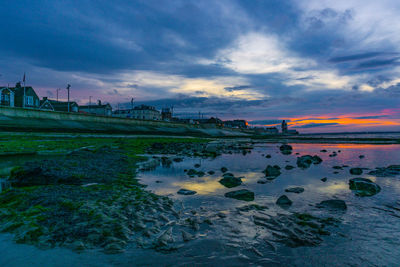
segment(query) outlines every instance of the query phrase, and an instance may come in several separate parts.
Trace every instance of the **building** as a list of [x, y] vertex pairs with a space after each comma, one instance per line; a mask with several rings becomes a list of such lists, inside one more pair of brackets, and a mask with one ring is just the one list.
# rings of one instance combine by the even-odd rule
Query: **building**
[[137, 106], [132, 109], [132, 118], [136, 119], [149, 120], [161, 120], [161, 113], [152, 106], [142, 105], [138, 106]]
[[[40, 105], [39, 109], [44, 110], [56, 111], [63, 112], [68, 112], [68, 102], [59, 101], [53, 100], [48, 99], [47, 97], [43, 97], [42, 101], [41, 99], [40, 101]], [[72, 112], [77, 112], [79, 111], [79, 107], [77, 103], [72, 101], [72, 103], [70, 100], [69, 105], [69, 111]]]
[[163, 108], [161, 114], [162, 120], [167, 121], [171, 121], [172, 119], [172, 109], [170, 108]]
[[281, 126], [282, 130], [282, 134], [291, 135], [295, 135], [300, 133], [296, 130], [290, 130], [289, 131], [288, 126], [285, 120], [283, 120]]
[[285, 120], [283, 120], [281, 125], [282, 133], [285, 134], [287, 133], [288, 129], [288, 128], [287, 124]]
[[23, 87], [19, 81], [15, 87], [0, 87], [0, 105], [4, 106], [15, 107], [35, 108], [39, 108], [40, 103], [39, 102], [39, 98], [33, 88], [30, 86]]
[[121, 109], [113, 111], [113, 115], [114, 117], [127, 118], [133, 118], [133, 109], [126, 109], [122, 110]]
[[224, 121], [223, 123], [225, 127], [230, 128], [248, 128], [248, 122], [245, 120], [234, 120], [230, 121]]
[[95, 115], [106, 116], [112, 116], [112, 108], [110, 104], [106, 103], [107, 104], [101, 104], [103, 103], [99, 100], [98, 99], [98, 104], [90, 105], [79, 106], [79, 112], [91, 114]]

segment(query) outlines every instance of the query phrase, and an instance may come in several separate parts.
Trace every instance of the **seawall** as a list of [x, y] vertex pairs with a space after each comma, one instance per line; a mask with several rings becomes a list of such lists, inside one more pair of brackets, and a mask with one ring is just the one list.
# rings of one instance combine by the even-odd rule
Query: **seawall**
[[54, 132], [83, 132], [120, 133], [143, 134], [164, 134], [187, 135], [229, 136], [246, 136], [249, 135], [238, 130], [233, 130], [200, 125], [194, 125], [160, 121], [140, 120], [136, 119], [98, 116], [88, 114], [76, 113], [59, 112], [31, 109], [4, 107], [0, 107], [0, 130], [7, 131], [31, 131]]

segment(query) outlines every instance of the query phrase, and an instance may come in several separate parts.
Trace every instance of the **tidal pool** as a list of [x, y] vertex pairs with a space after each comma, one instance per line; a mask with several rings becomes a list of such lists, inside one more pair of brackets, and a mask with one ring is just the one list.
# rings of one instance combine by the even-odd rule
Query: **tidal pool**
[[[159, 162], [155, 159], [153, 169], [138, 174], [141, 183], [147, 185], [147, 189], [162, 195], [167, 195], [181, 203], [184, 213], [197, 213], [201, 216], [212, 218], [212, 224], [206, 227], [200, 226], [195, 239], [186, 243], [179, 249], [168, 252], [159, 252], [148, 249], [135, 248], [132, 244], [125, 253], [114, 255], [106, 255], [96, 250], [85, 251], [79, 254], [63, 248], [41, 250], [29, 245], [14, 244], [10, 235], [0, 235], [0, 249], [4, 252], [0, 259], [0, 265], [5, 266], [210, 266], [357, 266], [396, 266], [400, 260], [400, 176], [392, 177], [376, 177], [368, 174], [368, 170], [400, 163], [400, 145], [330, 144], [292, 144], [293, 152], [289, 155], [283, 155], [279, 150], [279, 144], [255, 144], [250, 153], [240, 153], [224, 154], [213, 159], [205, 159], [185, 157], [179, 162], [172, 161], [176, 155], [169, 155], [170, 161]], [[316, 208], [316, 204], [326, 199], [343, 199], [347, 205], [347, 211], [329, 214], [340, 221], [337, 225], [327, 227], [331, 235], [318, 236], [320, 240], [318, 245], [291, 247], [278, 242], [272, 242], [270, 238], [275, 230], [255, 225], [254, 221], [257, 216], [288, 216], [296, 212], [312, 213], [317, 215], [325, 212]], [[362, 177], [370, 179], [381, 187], [381, 192], [371, 197], [357, 197], [348, 187], [349, 178]], [[221, 167], [225, 167], [237, 177], [242, 177], [243, 184], [233, 188], [226, 188], [218, 182], [222, 177]], [[303, 170], [296, 166], [296, 158], [303, 155], [317, 155], [324, 159], [322, 163]], [[255, 201], [249, 202], [226, 198], [224, 193], [240, 189], [247, 189], [255, 193]], [[256, 182], [264, 176], [263, 171], [267, 165], [280, 165], [282, 174], [264, 185]], [[284, 209], [275, 204], [276, 199], [285, 193], [294, 203], [291, 207]], [[189, 177], [184, 170], [195, 169], [206, 174], [201, 177]], [[303, 187], [305, 192], [298, 194], [285, 192], [286, 187]], [[351, 175], [348, 170], [353, 167], [365, 168], [363, 175]], [[249, 204], [256, 204], [265, 210], [237, 210]], [[196, 195], [178, 195], [177, 191], [182, 188], [196, 191]], [[285, 169], [287, 164], [297, 167], [291, 170]], [[334, 170], [333, 166], [349, 166]], [[337, 156], [330, 157], [333, 151], [337, 151]], [[328, 178], [326, 182], [320, 180], [324, 177]], [[207, 171], [215, 171], [210, 176]], [[269, 154], [272, 158], [265, 158]]]

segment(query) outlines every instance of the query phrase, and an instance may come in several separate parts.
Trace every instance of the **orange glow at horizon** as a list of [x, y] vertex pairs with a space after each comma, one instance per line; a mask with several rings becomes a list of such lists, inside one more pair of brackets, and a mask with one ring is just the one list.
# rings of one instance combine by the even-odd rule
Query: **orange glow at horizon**
[[[400, 126], [400, 110], [396, 109], [392, 110], [385, 110], [381, 113], [375, 114], [367, 113], [369, 114], [354, 114], [338, 115], [332, 114], [326, 115], [312, 116], [314, 115], [298, 117], [286, 118], [288, 126], [296, 128], [297, 127], [301, 128], [302, 126], [312, 124], [320, 124], [335, 123], [331, 126], [348, 126], [353, 128], [374, 127], [396, 126]], [[371, 118], [377, 116], [385, 116], [392, 115], [399, 114], [399, 118], [381, 117], [383, 118]], [[263, 126], [276, 126], [276, 124], [269, 124]], [[325, 127], [322, 124], [321, 127]], [[319, 128], [317, 125], [315, 128]], [[359, 118], [364, 117], [366, 118]]]

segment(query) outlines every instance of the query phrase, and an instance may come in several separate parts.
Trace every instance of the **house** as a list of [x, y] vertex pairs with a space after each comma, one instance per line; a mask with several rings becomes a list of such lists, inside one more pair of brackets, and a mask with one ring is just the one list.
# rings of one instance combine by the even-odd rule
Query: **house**
[[[41, 99], [40, 101], [40, 105], [39, 109], [43, 110], [47, 110], [63, 112], [68, 112], [68, 102], [59, 101], [53, 100], [48, 99], [47, 97], [43, 97], [42, 101]], [[79, 110], [78, 104], [75, 102], [71, 102], [70, 100], [69, 105], [69, 111], [72, 112], [78, 112]]]
[[107, 104], [102, 104], [100, 100], [98, 100], [98, 104], [92, 105], [79, 106], [79, 112], [97, 115], [106, 116], [112, 116], [112, 108], [110, 104], [106, 103]]
[[132, 118], [138, 119], [149, 120], [161, 120], [161, 113], [152, 106], [142, 105], [138, 106], [137, 106], [132, 109]]
[[163, 108], [161, 114], [162, 120], [167, 121], [171, 121], [172, 119], [172, 112], [171, 108]]
[[14, 107], [35, 108], [39, 108], [40, 103], [39, 102], [39, 98], [33, 88], [29, 86], [22, 87], [20, 82], [18, 82], [15, 87], [0, 87], [0, 105], [5, 106]]
[[126, 118], [133, 118], [133, 109], [120, 109], [113, 111], [113, 115], [111, 115], [115, 117]]
[[248, 128], [248, 122], [245, 120], [234, 120], [230, 121], [225, 121], [223, 122], [225, 127], [232, 128]]

